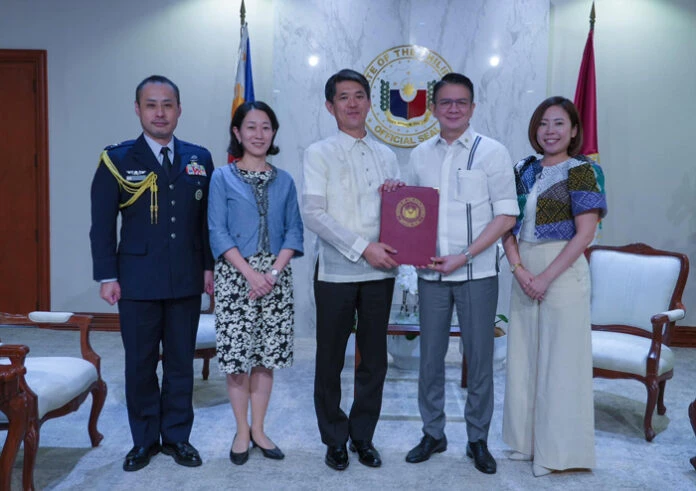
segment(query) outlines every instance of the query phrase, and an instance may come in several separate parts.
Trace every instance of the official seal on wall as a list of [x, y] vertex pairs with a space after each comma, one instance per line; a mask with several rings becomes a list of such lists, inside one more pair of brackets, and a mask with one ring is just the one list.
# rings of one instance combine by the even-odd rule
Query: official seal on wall
[[396, 210], [396, 216], [399, 223], [404, 226], [410, 228], [415, 227], [421, 224], [425, 218], [426, 210], [423, 202], [416, 198], [412, 197], [402, 199], [397, 205]]
[[413, 147], [437, 134], [439, 130], [438, 125], [429, 108], [433, 86], [444, 75], [453, 70], [439, 54], [425, 47], [414, 45], [402, 45], [384, 51], [371, 61], [364, 73], [371, 86], [371, 109], [366, 122], [367, 126], [375, 136], [387, 144], [403, 148]]

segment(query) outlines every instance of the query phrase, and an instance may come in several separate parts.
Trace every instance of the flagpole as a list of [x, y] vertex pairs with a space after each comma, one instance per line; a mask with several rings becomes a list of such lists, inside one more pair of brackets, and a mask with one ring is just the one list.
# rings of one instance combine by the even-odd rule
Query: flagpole
[[[593, 0], [590, 16], [590, 30], [593, 31], [594, 29], [596, 15], [595, 17], [595, 3]], [[243, 0], [242, 1], [242, 9], [243, 7]]]
[[[599, 163], [599, 154], [597, 134], [597, 114], [596, 81], [594, 55], [594, 45], [593, 41], [596, 16], [595, 11], [595, 4], [593, 0], [590, 15], [590, 27], [581, 63], [574, 101], [580, 116], [584, 134], [581, 152], [592, 160], [592, 166], [595, 173], [599, 188], [603, 193], [604, 187], [604, 175]], [[601, 233], [602, 225], [601, 220], [595, 233], [593, 244], [598, 242]]]
[[575, 93], [574, 102], [579, 112], [584, 132], [583, 144], [581, 152], [597, 161], [599, 160], [598, 152], [596, 110], [596, 87], [594, 53], [593, 39], [594, 31], [594, 26], [596, 18], [595, 11], [595, 4], [593, 1], [590, 16], [590, 27], [583, 55]]
[[[235, 78], [234, 93], [231, 110], [231, 117], [232, 119], [237, 108], [245, 102], [251, 101], [255, 101], [253, 86], [253, 80], [251, 66], [251, 58], [249, 38], [247, 27], [245, 2], [242, 0], [240, 8], [240, 40], [237, 64], [237, 70]], [[228, 162], [232, 162], [235, 158], [231, 155], [228, 155]]]

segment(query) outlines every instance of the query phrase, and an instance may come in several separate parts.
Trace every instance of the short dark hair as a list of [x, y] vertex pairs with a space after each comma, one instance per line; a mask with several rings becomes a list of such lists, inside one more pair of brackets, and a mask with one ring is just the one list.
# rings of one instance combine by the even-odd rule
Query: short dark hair
[[583, 140], [583, 129], [579, 114], [577, 109], [573, 102], [566, 98], [561, 96], [553, 96], [545, 100], [537, 107], [532, 116], [529, 124], [528, 133], [529, 142], [534, 149], [538, 154], [543, 154], [543, 150], [537, 140], [536, 134], [544, 114], [549, 107], [556, 106], [563, 108], [568, 115], [570, 120], [571, 126], [577, 128], [576, 136], [571, 138], [569, 146], [567, 150], [569, 156], [574, 157], [581, 151]]
[[339, 82], [347, 81], [351, 81], [359, 83], [365, 91], [368, 99], [370, 99], [370, 87], [369, 83], [364, 75], [352, 69], [343, 69], [330, 77], [327, 81], [325, 87], [325, 97], [327, 102], [332, 102], [336, 94], [336, 87]]
[[454, 84], [461, 85], [469, 89], [471, 96], [471, 100], [470, 102], [474, 103], [474, 87], [472, 81], [467, 77], [459, 73], [450, 72], [444, 75], [441, 80], [436, 83], [433, 88], [432, 99], [431, 103], [436, 103], [437, 94], [442, 87], [448, 84]]
[[149, 83], [156, 83], [167, 84], [171, 86], [175, 93], [177, 105], [180, 105], [180, 95], [179, 88], [169, 79], [163, 76], [159, 75], [151, 75], [138, 84], [136, 88], [135, 98], [135, 102], [139, 104], [140, 95], [144, 86]]
[[244, 149], [242, 145], [237, 139], [233, 131], [233, 127], [239, 130], [247, 114], [252, 110], [259, 110], [265, 112], [268, 116], [274, 133], [267, 155], [275, 155], [279, 153], [279, 148], [273, 144], [279, 125], [278, 120], [274, 112], [269, 105], [261, 101], [248, 101], [239, 106], [236, 110], [232, 118], [229, 131], [230, 133], [230, 143], [227, 150], [229, 154], [236, 158], [241, 158], [244, 154]]

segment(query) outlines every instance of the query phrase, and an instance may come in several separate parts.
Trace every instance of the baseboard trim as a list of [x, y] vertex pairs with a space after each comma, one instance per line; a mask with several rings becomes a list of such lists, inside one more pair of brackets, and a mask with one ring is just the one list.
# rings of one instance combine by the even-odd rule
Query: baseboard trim
[[91, 315], [93, 318], [91, 326], [92, 330], [99, 331], [103, 331], [120, 332], [120, 319], [118, 314], [110, 313], [81, 312], [80, 312], [82, 314]]
[[677, 326], [673, 334], [670, 346], [677, 347], [687, 347], [696, 348], [696, 327], [692, 326]]
[[[119, 314], [109, 313], [79, 312], [79, 313], [93, 316], [92, 329], [96, 331], [101, 331], [120, 332]], [[676, 326], [670, 346], [677, 347], [687, 347], [696, 348], [696, 327], [692, 326]]]

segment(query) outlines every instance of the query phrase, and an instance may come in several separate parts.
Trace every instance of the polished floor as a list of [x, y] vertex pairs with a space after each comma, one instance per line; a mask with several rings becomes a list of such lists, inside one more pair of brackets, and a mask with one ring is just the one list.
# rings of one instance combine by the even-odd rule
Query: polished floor
[[[278, 371], [266, 425], [267, 432], [288, 456], [282, 461], [267, 460], [255, 449], [244, 466], [231, 465], [228, 454], [235, 428], [223, 381], [214, 360], [209, 381], [200, 380], [200, 360], [196, 361], [197, 372], [194, 399], [196, 417], [191, 440], [198, 448], [205, 464], [197, 469], [177, 466], [169, 456], [157, 455], [146, 469], [128, 474], [121, 470], [122, 460], [131, 445], [126, 416], [123, 379], [123, 352], [119, 334], [95, 332], [92, 345], [102, 357], [102, 371], [110, 392], [98, 426], [105, 437], [99, 448], [90, 448], [86, 427], [89, 401], [76, 413], [47, 422], [42, 429], [34, 480], [38, 489], [103, 490], [177, 489], [184, 490], [229, 489], [382, 489], [568, 489], [696, 489], [696, 474], [688, 460], [696, 454], [696, 439], [688, 422], [687, 407], [696, 395], [693, 375], [696, 371], [696, 349], [676, 348], [677, 362], [674, 379], [668, 383], [666, 395], [667, 415], [653, 417], [657, 436], [651, 444], [643, 440], [642, 419], [646, 391], [638, 382], [595, 380], [595, 404], [597, 468], [592, 471], [564, 472], [538, 478], [533, 477], [530, 463], [509, 460], [501, 436], [502, 407], [504, 388], [504, 366], [496, 371], [496, 403], [488, 445], [499, 463], [497, 475], [485, 475], [475, 470], [465, 453], [466, 440], [463, 413], [466, 391], [459, 388], [460, 369], [457, 340], [453, 338], [447, 360], [448, 450], [421, 464], [407, 464], [403, 457], [421, 438], [417, 401], [417, 371], [398, 369], [390, 362], [381, 418], [374, 440], [385, 462], [379, 470], [362, 466], [353, 455], [348, 469], [339, 473], [323, 464], [325, 448], [320, 442], [312, 402], [314, 339], [297, 338], [294, 367]], [[31, 356], [79, 353], [77, 333], [1, 327], [0, 338], [4, 343], [25, 343], [31, 347]], [[352, 354], [348, 354], [342, 379], [345, 408], [352, 398]], [[13, 489], [21, 489], [21, 450], [13, 471]]]

